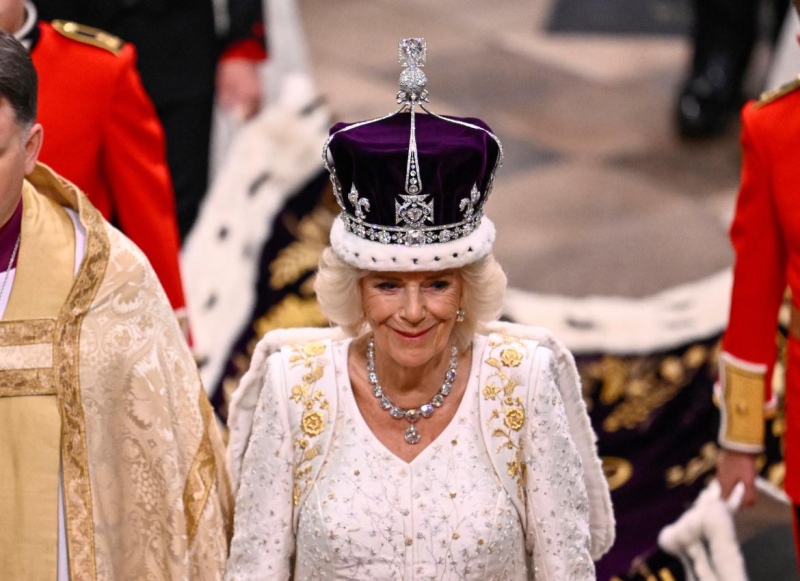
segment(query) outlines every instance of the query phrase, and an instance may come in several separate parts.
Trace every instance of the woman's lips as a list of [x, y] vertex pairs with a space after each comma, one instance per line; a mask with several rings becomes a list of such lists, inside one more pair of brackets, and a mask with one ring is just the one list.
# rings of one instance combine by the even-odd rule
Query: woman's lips
[[395, 332], [402, 337], [410, 339], [413, 339], [421, 337], [428, 333], [431, 329], [427, 329], [423, 331], [415, 332], [406, 332], [395, 329]]

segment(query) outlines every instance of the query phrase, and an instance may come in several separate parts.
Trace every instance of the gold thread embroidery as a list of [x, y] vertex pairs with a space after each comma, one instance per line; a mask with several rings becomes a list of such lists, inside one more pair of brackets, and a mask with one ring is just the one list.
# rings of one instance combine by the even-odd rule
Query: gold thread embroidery
[[234, 372], [222, 380], [223, 402], [218, 411], [222, 417], [227, 417], [228, 404], [243, 375], [249, 368], [251, 358], [258, 340], [271, 330], [282, 328], [315, 326], [324, 327], [330, 323], [321, 312], [314, 296], [313, 286], [318, 259], [328, 242], [330, 227], [339, 210], [331, 188], [327, 186], [315, 208], [298, 222], [296, 217], [287, 212], [281, 217], [290, 233], [297, 238], [296, 243], [304, 249], [299, 257], [291, 255], [294, 251], [282, 250], [269, 265], [271, 288], [277, 290], [296, 285], [296, 294], [292, 292], [273, 305], [253, 322], [254, 336], [240, 352], [234, 352], [231, 361]]
[[58, 179], [61, 192], [71, 196], [72, 207], [77, 207], [87, 233], [84, 258], [72, 288], [56, 323], [54, 350], [54, 363], [62, 422], [62, 465], [65, 491], [64, 502], [70, 573], [74, 577], [92, 581], [96, 579], [96, 563], [92, 497], [85, 427], [85, 420], [81, 394], [79, 369], [81, 324], [89, 309], [103, 280], [110, 255], [110, 245], [105, 223], [100, 214], [69, 182]]
[[522, 360], [522, 355], [516, 350], [512, 348], [506, 348], [501, 351], [500, 355], [500, 359], [504, 366], [511, 367], [515, 367], [519, 366]]
[[601, 458], [603, 472], [608, 482], [610, 490], [617, 490], [630, 480], [633, 474], [633, 466], [628, 460], [618, 457], [605, 456]]
[[679, 356], [630, 357], [606, 356], [581, 368], [583, 384], [587, 393], [597, 389], [600, 404], [614, 407], [603, 422], [603, 432], [613, 433], [623, 429], [635, 429], [645, 423], [654, 411], [672, 400], [698, 373], [715, 368], [713, 360], [716, 355], [714, 349], [698, 343]]
[[303, 218], [296, 227], [296, 240], [281, 250], [269, 265], [270, 277], [270, 286], [275, 289], [281, 289], [300, 280], [308, 273], [315, 271], [321, 254], [329, 242], [329, 232], [336, 214], [321, 203], [308, 215]]
[[57, 394], [54, 376], [52, 368], [33, 368], [31, 369], [24, 369], [6, 370], [0, 371], [0, 397], [7, 397], [41, 395], [53, 395]]
[[51, 343], [56, 325], [56, 321], [52, 319], [37, 319], [39, 320], [15, 321], [9, 321], [0, 323], [0, 347], [6, 346], [27, 345], [46, 343]]
[[701, 447], [698, 455], [689, 460], [685, 466], [677, 465], [668, 468], [665, 474], [665, 480], [668, 488], [674, 488], [681, 485], [691, 486], [696, 481], [700, 478], [711, 474], [715, 466], [719, 452], [718, 448], [714, 442], [708, 442]]
[[505, 410], [505, 415], [504, 424], [509, 428], [518, 432], [524, 425], [525, 421], [525, 414], [523, 410], [518, 408], [513, 408]]
[[189, 547], [193, 542], [213, 485], [217, 469], [215, 456], [209, 433], [210, 425], [215, 421], [213, 409], [205, 394], [202, 390], [199, 395], [199, 404], [204, 426], [203, 434], [188, 474], [183, 493], [183, 499]]
[[303, 414], [301, 425], [303, 432], [310, 436], [316, 436], [323, 432], [325, 428], [324, 420], [322, 414], [316, 411], [310, 411]]
[[[521, 500], [525, 501], [524, 478], [525, 466], [521, 459], [520, 439], [511, 433], [523, 429], [526, 421], [525, 404], [522, 398], [514, 394], [518, 381], [508, 373], [508, 369], [519, 367], [524, 357], [529, 355], [527, 347], [518, 339], [511, 337], [503, 337], [499, 340], [489, 340], [489, 356], [484, 363], [497, 370], [489, 375], [483, 393], [484, 399], [495, 401], [500, 408], [492, 411], [488, 419], [491, 436], [500, 440], [497, 451], [506, 448], [513, 451], [512, 461], [507, 462], [507, 474], [517, 481], [518, 494]], [[502, 419], [502, 427], [496, 421]]]
[[290, 398], [304, 410], [300, 424], [301, 430], [307, 437], [296, 438], [294, 444], [302, 452], [294, 455], [299, 458], [294, 470], [294, 482], [293, 503], [297, 506], [306, 489], [311, 483], [312, 467], [309, 463], [321, 453], [316, 443], [316, 438], [325, 431], [328, 421], [329, 403], [323, 390], [314, 390], [315, 383], [324, 376], [324, 366], [320, 361], [320, 356], [324, 354], [326, 349], [322, 343], [310, 343], [304, 345], [291, 347], [292, 354], [289, 358], [289, 363], [292, 368], [300, 366], [308, 370], [302, 377], [302, 383], [292, 387]]
[[254, 322], [254, 330], [259, 338], [269, 331], [280, 328], [287, 328], [303, 326], [324, 326], [329, 322], [322, 314], [315, 298], [304, 298], [293, 295], [289, 295], [272, 307], [269, 311]]
[[675, 578], [672, 574], [667, 568], [663, 568], [659, 570], [659, 578], [663, 581], [675, 581]]

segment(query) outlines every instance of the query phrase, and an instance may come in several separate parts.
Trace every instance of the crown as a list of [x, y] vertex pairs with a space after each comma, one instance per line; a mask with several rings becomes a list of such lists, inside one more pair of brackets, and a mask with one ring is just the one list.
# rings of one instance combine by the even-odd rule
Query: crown
[[494, 225], [483, 215], [483, 207], [491, 192], [496, 170], [502, 162], [502, 145], [489, 127], [479, 119], [438, 115], [428, 109], [427, 77], [423, 71], [427, 56], [427, 46], [422, 38], [400, 40], [397, 59], [404, 68], [400, 76], [397, 97], [398, 109], [384, 117], [353, 123], [340, 123], [333, 126], [323, 149], [323, 160], [330, 174], [335, 196], [341, 211], [331, 230], [331, 246], [341, 258], [357, 267], [373, 270], [439, 270], [461, 266], [489, 254], [495, 236]]

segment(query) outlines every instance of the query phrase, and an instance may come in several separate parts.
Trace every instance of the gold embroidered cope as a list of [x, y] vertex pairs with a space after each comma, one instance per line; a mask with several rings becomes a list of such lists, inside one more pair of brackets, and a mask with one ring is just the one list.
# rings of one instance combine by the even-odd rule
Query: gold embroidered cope
[[[37, 425], [46, 427], [47, 463], [36, 468], [36, 483], [53, 492], [53, 501], [48, 500], [46, 521], [33, 523], [48, 539], [36, 557], [46, 565], [48, 573], [15, 575], [4, 564], [2, 550], [19, 561], [20, 536], [16, 526], [0, 527], [14, 538], [0, 537], [0, 571], [12, 578], [55, 578], [59, 460], [63, 476], [66, 537], [71, 578], [92, 581], [112, 578], [165, 580], [172, 579], [222, 579], [230, 532], [231, 492], [223, 459], [223, 445], [190, 351], [155, 275], [140, 250], [109, 225], [73, 185], [39, 164], [29, 179], [34, 188], [25, 187], [35, 202], [24, 207], [19, 264], [6, 318], [21, 319], [0, 323], [0, 395], [22, 395], [26, 397], [0, 397], [0, 406], [11, 400], [31, 402], [21, 417], [26, 425], [36, 413], [48, 415]], [[74, 227], [64, 208], [75, 210], [86, 232], [84, 257], [74, 278], [74, 241], [54, 243], [45, 236], [26, 238], [26, 224], [39, 218], [27, 212], [38, 205], [51, 215], [40, 223], [53, 235], [67, 231], [74, 238]], [[57, 252], [46, 273], [32, 274], [26, 263]], [[18, 427], [0, 420], [0, 429], [12, 434]], [[51, 244], [49, 249], [34, 250], [30, 240]], [[30, 483], [33, 479], [14, 476], [1, 481]], [[33, 433], [24, 440], [26, 456], [32, 447]], [[33, 304], [40, 299], [49, 305], [45, 311]], [[16, 365], [13, 358], [25, 359], [25, 365]], [[30, 283], [37, 292], [23, 292]], [[66, 273], [66, 278], [54, 275], [54, 270]]]

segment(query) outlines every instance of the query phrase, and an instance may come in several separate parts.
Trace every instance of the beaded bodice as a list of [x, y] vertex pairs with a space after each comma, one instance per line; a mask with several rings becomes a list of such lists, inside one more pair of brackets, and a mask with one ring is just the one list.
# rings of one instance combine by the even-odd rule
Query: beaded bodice
[[[340, 406], [330, 450], [318, 478], [301, 509], [296, 544], [295, 579], [497, 579], [522, 580], [528, 578], [524, 535], [518, 514], [497, 476], [482, 440], [479, 418], [478, 361], [476, 357], [466, 393], [453, 419], [441, 435], [410, 463], [401, 460], [384, 447], [367, 426], [356, 405], [348, 381], [337, 381]], [[346, 353], [337, 353], [337, 357], [346, 357]]]

